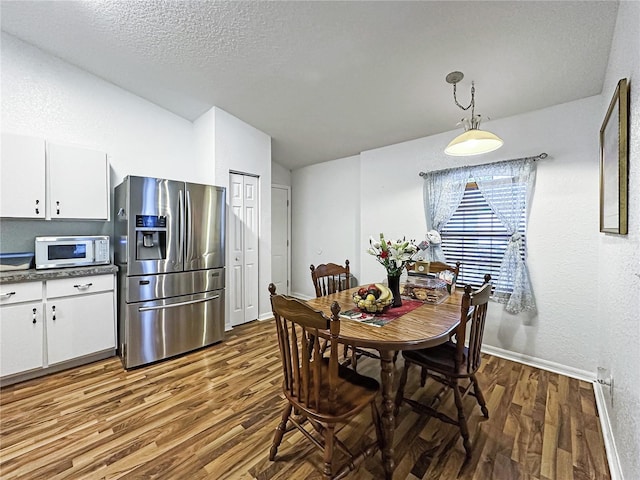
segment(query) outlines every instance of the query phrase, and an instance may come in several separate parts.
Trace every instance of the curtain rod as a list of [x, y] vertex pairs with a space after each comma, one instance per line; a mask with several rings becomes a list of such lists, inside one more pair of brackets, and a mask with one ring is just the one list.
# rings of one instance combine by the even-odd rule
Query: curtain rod
[[547, 153], [544, 152], [538, 155], [530, 157], [525, 157], [514, 159], [504, 160], [485, 164], [471, 165], [463, 165], [465, 166], [446, 168], [448, 169], [435, 170], [428, 172], [420, 172], [419, 175], [421, 177], [425, 177], [428, 173], [439, 172], [461, 168], [471, 167], [483, 165], [490, 165], [497, 164], [514, 161], [531, 159], [535, 161], [544, 159], [548, 157]]

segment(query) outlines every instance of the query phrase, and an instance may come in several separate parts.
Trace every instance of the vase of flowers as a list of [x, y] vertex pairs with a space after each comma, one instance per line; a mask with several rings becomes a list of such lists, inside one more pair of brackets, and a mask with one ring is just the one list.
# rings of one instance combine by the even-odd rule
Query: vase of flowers
[[377, 261], [384, 266], [387, 272], [387, 276], [389, 288], [392, 292], [394, 298], [392, 306], [397, 307], [401, 306], [402, 302], [400, 294], [400, 277], [407, 265], [411, 260], [417, 249], [413, 241], [408, 241], [404, 239], [393, 242], [385, 239], [381, 232], [379, 241], [371, 237], [370, 240], [370, 246], [366, 252], [375, 256]]

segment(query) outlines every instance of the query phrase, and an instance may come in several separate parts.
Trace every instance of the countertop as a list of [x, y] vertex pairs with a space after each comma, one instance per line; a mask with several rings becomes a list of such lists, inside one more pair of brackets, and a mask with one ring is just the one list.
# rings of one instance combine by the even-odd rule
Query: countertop
[[0, 272], [0, 284], [47, 280], [74, 277], [102, 275], [105, 274], [114, 274], [118, 272], [118, 266], [111, 264], [107, 265], [89, 266], [39, 270], [33, 269]]

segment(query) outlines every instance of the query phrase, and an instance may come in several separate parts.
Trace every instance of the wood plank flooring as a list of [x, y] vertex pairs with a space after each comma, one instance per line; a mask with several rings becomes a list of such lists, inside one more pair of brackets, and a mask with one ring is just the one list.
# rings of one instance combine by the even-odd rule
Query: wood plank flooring
[[[280, 387], [281, 373], [273, 321], [265, 321], [234, 328], [223, 343], [178, 358], [126, 372], [114, 358], [4, 388], [0, 392], [0, 479], [239, 479], [280, 480], [321, 478], [322, 454], [297, 432], [286, 434], [275, 462], [268, 461], [269, 448], [284, 402]], [[456, 428], [433, 419], [427, 421], [403, 406], [398, 417], [395, 448], [397, 468], [393, 479], [538, 480], [610, 479], [592, 384], [485, 355], [479, 379], [488, 403], [490, 419], [484, 419], [473, 397], [465, 398], [474, 453], [470, 462], [463, 466], [464, 451]], [[341, 437], [350, 445], [374, 436], [368, 410], [341, 431]], [[353, 479], [368, 480], [384, 478], [379, 452], [348, 477]], [[406, 392], [418, 399], [432, 395], [430, 384], [420, 390], [417, 370], [411, 372]], [[358, 365], [359, 372], [379, 377], [379, 362], [363, 358]], [[444, 404], [453, 411], [451, 395]], [[402, 360], [396, 366], [396, 383]]]

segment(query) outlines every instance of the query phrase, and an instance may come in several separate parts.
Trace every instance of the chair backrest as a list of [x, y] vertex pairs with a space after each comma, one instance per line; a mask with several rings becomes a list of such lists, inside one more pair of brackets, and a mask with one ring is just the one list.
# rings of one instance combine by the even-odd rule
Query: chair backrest
[[[436, 261], [432, 262], [429, 262], [429, 268], [428, 272], [423, 273], [438, 273], [442, 271], [448, 270], [454, 273], [456, 279], [459, 274], [461, 264], [460, 261], [456, 262], [455, 266], [449, 265], [443, 262]], [[415, 271], [415, 263], [407, 264], [407, 271]]]
[[333, 263], [321, 264], [316, 267], [310, 264], [311, 276], [317, 297], [321, 297], [329, 294], [348, 289], [350, 288], [350, 275], [349, 260], [347, 259], [344, 267]]
[[[340, 307], [336, 301], [331, 305], [332, 317], [327, 317], [321, 312], [313, 309], [300, 300], [282, 295], [276, 295], [276, 286], [270, 283], [271, 302], [276, 325], [284, 378], [283, 391], [287, 397], [320, 414], [332, 414], [337, 400], [338, 360], [338, 337], [340, 329], [339, 311]], [[324, 358], [320, 342], [319, 330], [330, 330], [330, 358]], [[325, 397], [328, 401], [321, 401]]]
[[429, 273], [438, 273], [447, 270], [453, 272], [455, 277], [458, 278], [461, 262], [456, 262], [455, 266], [449, 265], [445, 263], [436, 261], [429, 264]]
[[[455, 339], [457, 343], [455, 357], [456, 372], [460, 372], [464, 365], [468, 373], [475, 373], [479, 367], [481, 362], [481, 349], [488, 304], [491, 293], [492, 285], [490, 284], [491, 276], [487, 273], [484, 277], [485, 284], [473, 293], [471, 285], [466, 285], [463, 297], [461, 311], [461, 320], [459, 325], [456, 330]], [[471, 326], [469, 338], [468, 353], [465, 366], [464, 362], [464, 346], [466, 335], [466, 330], [468, 322], [471, 322]]]

